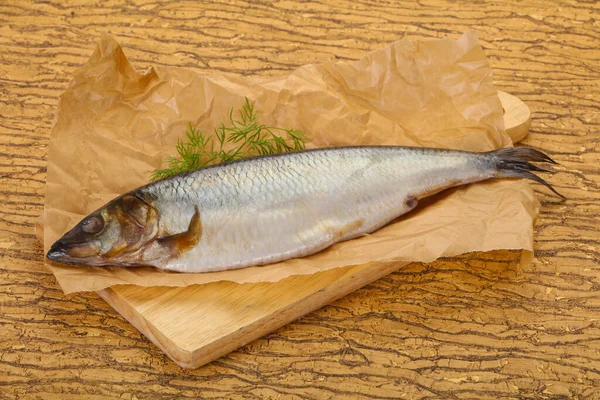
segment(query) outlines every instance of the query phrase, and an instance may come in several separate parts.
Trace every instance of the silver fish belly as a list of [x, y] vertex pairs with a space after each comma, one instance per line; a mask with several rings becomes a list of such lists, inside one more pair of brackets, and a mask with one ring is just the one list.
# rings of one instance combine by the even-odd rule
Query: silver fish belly
[[[146, 243], [131, 245], [133, 251], [119, 250], [113, 258], [98, 255], [89, 265], [151, 265], [162, 269], [183, 272], [208, 272], [262, 265], [315, 253], [336, 243], [372, 232], [413, 209], [421, 199], [451, 187], [498, 177], [525, 177], [549, 185], [528, 171], [541, 170], [526, 161], [552, 162], [548, 157], [532, 149], [506, 149], [495, 152], [479, 153], [434, 149], [398, 147], [349, 147], [312, 150], [255, 158], [205, 168], [146, 185], [124, 196], [116, 207], [141, 227]], [[111, 219], [111, 210], [92, 213], [103, 220], [103, 230]], [[155, 213], [156, 224], [148, 222]], [[100, 248], [109, 246], [100, 241]]]

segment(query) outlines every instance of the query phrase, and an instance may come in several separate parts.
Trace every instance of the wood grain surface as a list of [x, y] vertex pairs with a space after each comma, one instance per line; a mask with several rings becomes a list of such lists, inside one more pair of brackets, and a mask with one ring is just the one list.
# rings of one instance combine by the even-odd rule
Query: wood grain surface
[[[545, 398], [600, 398], [600, 109], [600, 4], [594, 1], [533, 1], [488, 2], [427, 0], [416, 2], [311, 1], [239, 2], [83, 1], [5, 1], [0, 2], [0, 397], [5, 398], [213, 398]], [[469, 255], [428, 264], [412, 264], [198, 370], [182, 370], [95, 294], [64, 295], [42, 263], [43, 253], [32, 228], [42, 210], [48, 137], [55, 116], [58, 98], [75, 70], [89, 58], [100, 32], [107, 31], [117, 38], [135, 67], [142, 71], [151, 65], [166, 65], [243, 75], [274, 75], [303, 64], [331, 60], [350, 60], [402, 37], [415, 38], [457, 37], [469, 28], [477, 28], [492, 65], [497, 87], [521, 98], [532, 109], [531, 133], [523, 143], [546, 151], [563, 165], [550, 180], [570, 200], [559, 204], [541, 188], [538, 193], [543, 203], [536, 233], [536, 257], [531, 265], [522, 268], [515, 253], [501, 252]]]

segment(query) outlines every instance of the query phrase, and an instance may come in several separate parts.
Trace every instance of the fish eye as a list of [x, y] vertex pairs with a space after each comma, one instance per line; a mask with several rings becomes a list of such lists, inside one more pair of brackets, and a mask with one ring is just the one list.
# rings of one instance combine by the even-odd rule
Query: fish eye
[[91, 216], [82, 222], [81, 227], [82, 225], [82, 230], [87, 233], [96, 233], [100, 232], [103, 228], [104, 227], [104, 223], [103, 219], [97, 216]]

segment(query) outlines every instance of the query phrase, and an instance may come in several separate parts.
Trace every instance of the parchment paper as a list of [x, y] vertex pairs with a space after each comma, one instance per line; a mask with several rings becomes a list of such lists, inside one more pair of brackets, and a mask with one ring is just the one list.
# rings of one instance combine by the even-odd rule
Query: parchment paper
[[[240, 108], [246, 96], [256, 101], [260, 121], [267, 124], [299, 129], [311, 138], [308, 148], [349, 145], [411, 145], [485, 151], [513, 145], [504, 131], [501, 104], [494, 86], [490, 67], [479, 44], [476, 32], [470, 31], [457, 40], [445, 39], [420, 42], [402, 40], [367, 54], [358, 61], [306, 65], [281, 77], [245, 79], [178, 68], [155, 67], [142, 74], [136, 73], [115, 40], [107, 35], [103, 36], [90, 60], [78, 71], [60, 100], [57, 122], [51, 132], [44, 220], [44, 247], [46, 252], [52, 243], [86, 215], [117, 196], [148, 182], [151, 172], [160, 165], [165, 156], [175, 154], [175, 145], [190, 121], [206, 133], [226, 119], [230, 107]], [[295, 274], [310, 274], [328, 269], [377, 261], [432, 261], [439, 257], [497, 249], [532, 249], [533, 224], [540, 206], [528, 184], [522, 181], [504, 180], [476, 184], [448, 191], [424, 202], [416, 211], [371, 235], [339, 244], [315, 255], [270, 265], [223, 272], [199, 274], [170, 273], [148, 268], [92, 267], [62, 265], [45, 260], [65, 292], [97, 290], [119, 284], [132, 284], [144, 286], [183, 286], [223, 280], [238, 282], [276, 281]]]

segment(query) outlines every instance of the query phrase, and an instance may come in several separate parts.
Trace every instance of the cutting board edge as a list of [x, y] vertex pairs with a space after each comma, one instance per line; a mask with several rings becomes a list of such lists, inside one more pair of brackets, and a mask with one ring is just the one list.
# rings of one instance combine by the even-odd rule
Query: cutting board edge
[[[179, 365], [185, 368], [197, 368], [205, 364], [231, 352], [295, 320], [320, 308], [409, 264], [409, 262], [398, 262], [394, 263], [383, 263], [378, 265], [366, 264], [348, 268], [356, 271], [347, 274], [327, 286], [289, 304], [276, 313], [270, 314], [264, 318], [253, 322], [253, 323], [215, 341], [202, 348], [196, 349], [192, 354], [192, 365]], [[372, 273], [370, 277], [361, 280], [359, 276]]]
[[126, 301], [111, 287], [97, 291], [96, 293], [139, 331], [173, 360], [178, 365], [183, 366], [191, 364], [192, 356], [192, 352], [181, 348], [165, 335], [151, 323], [140, 313], [136, 310]]
[[269, 314], [246, 326], [194, 350], [187, 350], [163, 334], [150, 322], [120, 297], [117, 291], [109, 288], [97, 292], [104, 300], [159, 348], [180, 367], [188, 369], [195, 369], [235, 350], [287, 324], [391, 273], [410, 264], [410, 262], [390, 262], [378, 264], [373, 263], [347, 267], [349, 271], [340, 278], [320, 289], [292, 303], [288, 304], [276, 313]]

